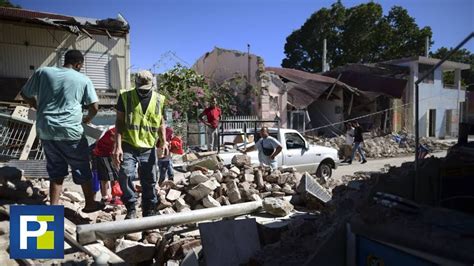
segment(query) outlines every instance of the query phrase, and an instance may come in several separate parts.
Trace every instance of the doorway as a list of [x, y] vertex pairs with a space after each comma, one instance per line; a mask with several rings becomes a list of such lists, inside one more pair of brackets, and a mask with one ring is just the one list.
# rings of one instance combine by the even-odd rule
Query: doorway
[[453, 115], [453, 111], [452, 109], [448, 109], [447, 111], [446, 109], [446, 122], [445, 120], [446, 126], [446, 136], [452, 136], [452, 125]]
[[436, 135], [436, 109], [430, 109], [429, 112], [429, 137], [435, 137]]

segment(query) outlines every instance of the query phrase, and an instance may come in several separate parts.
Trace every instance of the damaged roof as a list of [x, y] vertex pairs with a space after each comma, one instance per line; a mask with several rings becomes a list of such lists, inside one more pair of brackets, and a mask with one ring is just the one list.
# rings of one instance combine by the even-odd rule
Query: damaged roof
[[349, 64], [339, 67], [322, 74], [329, 77], [339, 77], [339, 80], [352, 86], [356, 87], [362, 91], [367, 92], [371, 92], [372, 96], [384, 95], [397, 98], [401, 98], [406, 87], [407, 82], [407, 78], [409, 75], [409, 67], [397, 66], [381, 63], [374, 64]]
[[38, 25], [63, 29], [75, 34], [83, 33], [92, 38], [91, 34], [122, 37], [129, 33], [129, 26], [125, 19], [119, 15], [117, 19], [110, 18], [99, 20], [101, 19], [84, 18], [36, 11], [14, 8], [0, 7], [0, 20], [5, 20]]
[[265, 70], [268, 71], [273, 72], [286, 80], [285, 82], [289, 88], [288, 93], [288, 100], [290, 104], [300, 109], [305, 108], [316, 100], [335, 84], [336, 85], [359, 95], [359, 91], [355, 88], [350, 86], [343, 82], [331, 77], [316, 74], [294, 69], [286, 68], [266, 67]]

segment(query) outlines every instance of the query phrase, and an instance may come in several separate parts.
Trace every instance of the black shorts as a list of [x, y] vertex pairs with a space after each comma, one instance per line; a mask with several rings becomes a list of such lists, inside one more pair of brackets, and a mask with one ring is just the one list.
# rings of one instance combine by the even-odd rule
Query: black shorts
[[111, 157], [94, 157], [94, 165], [95, 170], [97, 170], [99, 180], [106, 181], [113, 181], [118, 180], [118, 173], [113, 166]]

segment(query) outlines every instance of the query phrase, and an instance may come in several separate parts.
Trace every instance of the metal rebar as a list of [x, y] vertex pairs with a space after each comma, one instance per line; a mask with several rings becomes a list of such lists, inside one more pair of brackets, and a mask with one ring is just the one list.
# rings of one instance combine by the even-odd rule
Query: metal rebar
[[172, 214], [160, 215], [128, 220], [108, 222], [93, 224], [78, 225], [76, 231], [79, 243], [84, 244], [91, 243], [99, 239], [103, 239], [121, 236], [126, 234], [161, 228], [169, 226], [178, 225], [196, 222], [215, 219], [235, 216], [252, 213], [258, 210], [262, 207], [262, 201], [254, 201], [252, 202], [242, 203], [219, 207], [183, 212]]

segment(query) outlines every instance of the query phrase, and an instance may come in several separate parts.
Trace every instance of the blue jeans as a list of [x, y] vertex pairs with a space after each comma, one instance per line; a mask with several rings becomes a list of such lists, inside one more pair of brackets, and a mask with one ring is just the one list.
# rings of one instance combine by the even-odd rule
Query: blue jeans
[[360, 155], [362, 160], [365, 161], [366, 159], [363, 151], [360, 146], [361, 142], [354, 142], [353, 147], [351, 159], [351, 161], [354, 159], [356, 151], [358, 151]]
[[122, 143], [123, 155], [123, 160], [120, 167], [119, 174], [119, 181], [123, 194], [121, 198], [127, 208], [127, 209], [134, 208], [137, 200], [135, 188], [132, 181], [135, 177], [137, 169], [137, 163], [139, 168], [139, 177], [142, 188], [142, 209], [154, 209], [158, 201], [155, 188], [157, 172], [156, 167], [156, 153], [155, 148], [136, 148], [124, 142]]
[[174, 174], [173, 168], [172, 159], [168, 159], [162, 160], [159, 159], [158, 161], [158, 165], [160, 174], [159, 179], [159, 183], [163, 182], [165, 179], [167, 173], [169, 181], [170, 180], [173, 180]]

